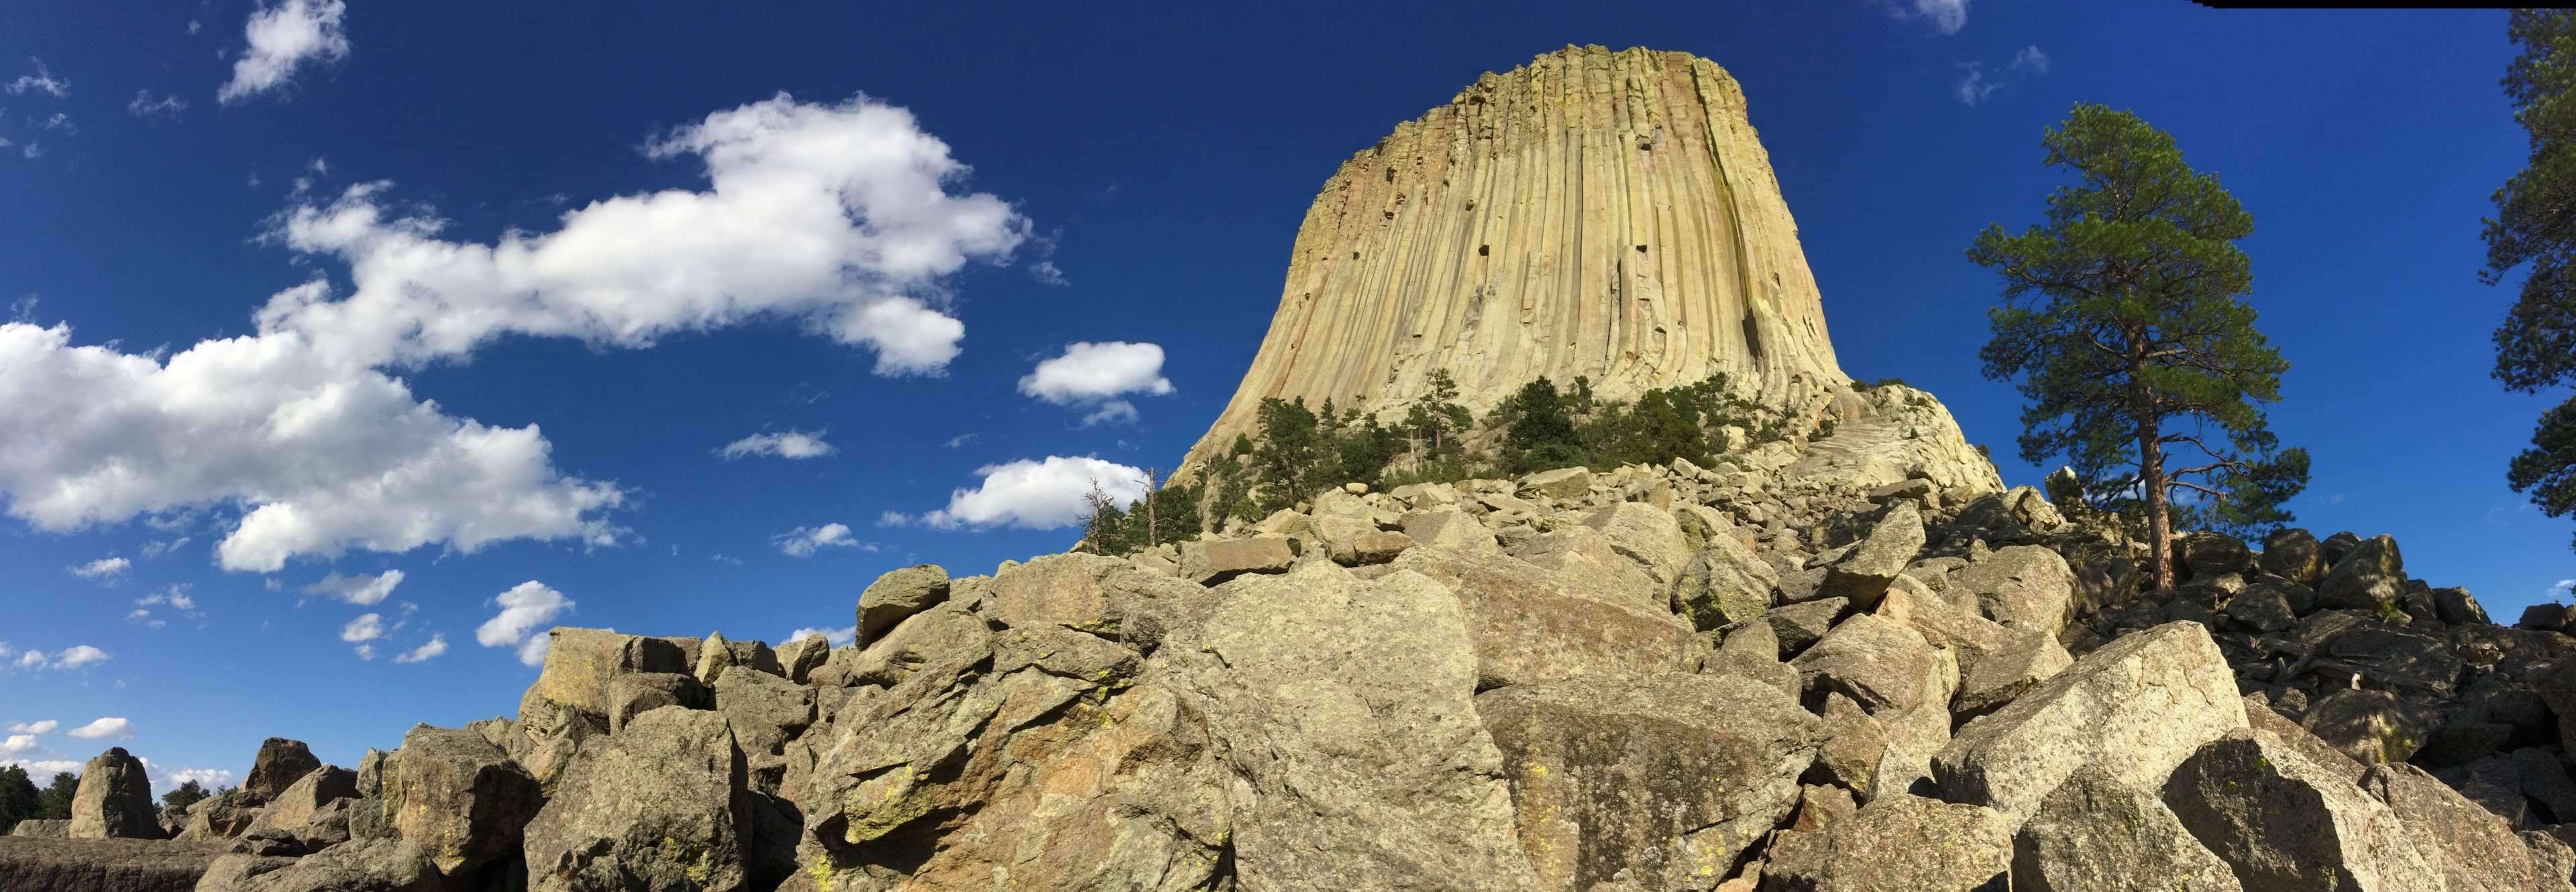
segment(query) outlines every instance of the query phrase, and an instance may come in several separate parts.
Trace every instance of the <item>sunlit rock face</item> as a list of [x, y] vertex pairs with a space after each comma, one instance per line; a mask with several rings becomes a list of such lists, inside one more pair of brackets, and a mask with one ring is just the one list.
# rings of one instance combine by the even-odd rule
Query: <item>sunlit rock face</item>
[[1276, 317], [1235, 396], [1189, 456], [1189, 466], [1252, 428], [1262, 398], [1301, 398], [1395, 415], [1427, 391], [1431, 372], [1446, 368], [1462, 389], [1461, 402], [1482, 413], [1527, 380], [1589, 377], [1600, 396], [1619, 399], [1723, 371], [1744, 393], [1771, 405], [1803, 405], [1845, 379], [1834, 359], [1817, 289], [1765, 152], [1749, 122], [1738, 81], [1712, 62], [1681, 52], [1566, 47], [1504, 74], [1487, 73], [1455, 97], [1347, 160], [1324, 185], [1299, 228]]

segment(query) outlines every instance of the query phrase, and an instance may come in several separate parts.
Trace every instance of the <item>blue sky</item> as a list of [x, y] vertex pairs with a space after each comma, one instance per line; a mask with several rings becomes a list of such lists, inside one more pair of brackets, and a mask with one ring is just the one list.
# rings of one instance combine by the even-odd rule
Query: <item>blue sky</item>
[[1657, 46], [1709, 56], [1741, 78], [1815, 271], [1844, 369], [1859, 377], [1898, 376], [1939, 395], [2017, 483], [2042, 473], [2011, 458], [2019, 399], [1976, 371], [1995, 283], [1961, 253], [1985, 223], [2027, 224], [2056, 177], [2039, 166], [2039, 133], [2078, 100], [2129, 108], [2176, 135], [2192, 164], [2218, 174], [2250, 211], [2259, 323], [2292, 362], [2274, 429], [2316, 455], [2304, 525], [2396, 535], [2416, 577], [2470, 588], [2507, 620], [2576, 572], [2566, 522], [2542, 517], [2502, 482], [2546, 398], [2506, 394], [2488, 378], [2490, 332], [2512, 294], [2478, 284], [2478, 222], [2524, 146], [2496, 83], [2509, 56], [2502, 12], [2219, 12], [2182, 2], [1764, 3], [1422, 6], [1355, 4], [1221, 12], [1181, 5], [1112, 16], [1060, 4], [965, 9], [895, 4], [352, 4], [21, 4], [0, 36], [0, 334], [0, 727], [0, 760], [79, 761], [114, 742], [147, 757], [162, 777], [238, 778], [262, 737], [294, 736], [343, 765], [420, 721], [449, 725], [510, 712], [531, 676], [529, 639], [553, 623], [780, 640], [796, 629], [845, 627], [858, 590], [884, 569], [928, 560], [965, 574], [1064, 546], [1062, 481], [1175, 461], [1228, 398], [1273, 312], [1293, 227], [1338, 162], [1475, 79], [1568, 43]]

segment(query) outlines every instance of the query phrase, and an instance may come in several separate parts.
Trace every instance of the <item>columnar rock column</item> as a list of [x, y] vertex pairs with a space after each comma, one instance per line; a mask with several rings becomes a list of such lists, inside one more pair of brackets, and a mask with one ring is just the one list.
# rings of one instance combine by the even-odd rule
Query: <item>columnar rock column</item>
[[1570, 46], [1505, 74], [1487, 74], [1453, 99], [1351, 158], [1327, 181], [1299, 229], [1275, 319], [1236, 395], [1185, 462], [1190, 467], [1252, 428], [1261, 399], [1302, 397], [1394, 415], [1427, 391], [1431, 373], [1446, 368], [1458, 382], [1464, 403], [1481, 412], [1530, 379], [1589, 377], [1597, 393], [1615, 399], [1725, 371], [1744, 393], [1776, 405], [1801, 401], [1825, 386], [1844, 383], [1827, 335], [1819, 295], [1738, 83], [1716, 64], [1683, 53]]

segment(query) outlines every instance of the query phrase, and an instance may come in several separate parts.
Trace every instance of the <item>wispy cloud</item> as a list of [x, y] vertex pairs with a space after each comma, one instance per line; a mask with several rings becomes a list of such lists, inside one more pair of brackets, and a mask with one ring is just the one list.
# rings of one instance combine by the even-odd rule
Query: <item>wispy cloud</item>
[[20, 76], [4, 86], [11, 95], [22, 95], [32, 90], [59, 98], [67, 96], [70, 85], [70, 81], [53, 77], [42, 60], [30, 58], [35, 73]]
[[90, 579], [113, 580], [119, 578], [131, 568], [131, 561], [121, 557], [111, 557], [94, 560], [85, 564], [68, 567], [67, 572], [76, 577]]
[[717, 451], [727, 460], [758, 456], [798, 459], [818, 458], [832, 454], [838, 450], [823, 439], [824, 432], [810, 433], [790, 430], [785, 432], [757, 434], [732, 442]]

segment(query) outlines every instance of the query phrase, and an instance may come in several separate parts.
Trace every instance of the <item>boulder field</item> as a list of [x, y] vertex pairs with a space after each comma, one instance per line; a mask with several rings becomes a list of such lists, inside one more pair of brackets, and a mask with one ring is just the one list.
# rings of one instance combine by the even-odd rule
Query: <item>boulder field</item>
[[[562, 890], [1569, 890], [2337, 890], [2576, 892], [2576, 795], [2565, 748], [2576, 716], [2576, 645], [2563, 610], [2536, 607], [2512, 627], [2492, 624], [2471, 595], [2408, 578], [2395, 541], [2288, 529], [2251, 543], [2199, 532], [2182, 539], [2180, 585], [2141, 591], [2143, 550], [2112, 523], [1991, 482], [1991, 468], [1940, 467], [1900, 435], [1842, 442], [1824, 461], [1806, 443], [1774, 443], [1696, 465], [1553, 470], [1520, 479], [1339, 490], [1219, 535], [1123, 557], [1067, 552], [964, 577], [927, 565], [889, 571], [854, 598], [852, 645], [636, 635], [561, 627], [515, 714], [456, 728], [418, 727], [350, 768], [323, 764], [293, 740], [267, 741], [241, 791], [155, 817], [138, 760], [114, 749], [90, 763], [69, 822], [29, 822], [0, 843], [0, 888], [238, 892]], [[1930, 411], [1900, 392], [1878, 398], [1888, 413]]]

